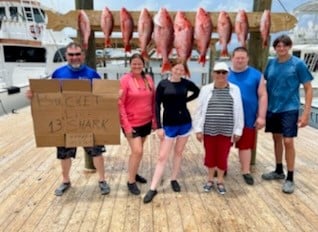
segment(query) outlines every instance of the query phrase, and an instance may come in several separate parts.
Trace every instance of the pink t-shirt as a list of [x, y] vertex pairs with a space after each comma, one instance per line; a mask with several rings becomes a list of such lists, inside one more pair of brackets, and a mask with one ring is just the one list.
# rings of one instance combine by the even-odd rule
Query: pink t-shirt
[[155, 121], [155, 88], [153, 80], [150, 76], [146, 75], [146, 81], [140, 77], [133, 77], [132, 73], [127, 73], [122, 76], [120, 80], [120, 96], [118, 104], [119, 105], [120, 121], [121, 126], [127, 134], [128, 133], [132, 132], [132, 128], [144, 125], [152, 121], [152, 128], [156, 128]]

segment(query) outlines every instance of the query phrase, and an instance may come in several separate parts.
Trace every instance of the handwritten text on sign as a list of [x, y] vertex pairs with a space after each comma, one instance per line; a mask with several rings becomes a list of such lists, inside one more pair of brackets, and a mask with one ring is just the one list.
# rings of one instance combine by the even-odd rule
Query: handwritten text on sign
[[110, 122], [108, 116], [111, 112], [100, 114], [96, 114], [96, 110], [99, 110], [106, 107], [109, 105], [103, 96], [93, 95], [84, 95], [64, 94], [63, 97], [58, 97], [57, 95], [49, 94], [41, 94], [36, 94], [36, 101], [38, 105], [39, 109], [44, 108], [49, 108], [60, 111], [60, 117], [47, 118], [47, 132], [52, 134], [62, 132], [90, 132], [95, 131], [104, 132], [108, 130]]
[[70, 144], [81, 146], [85, 144], [95, 145], [114, 144], [120, 144], [120, 128], [118, 114], [118, 103], [119, 81], [103, 80], [95, 79], [93, 83], [81, 80], [47, 80], [30, 80], [30, 86], [34, 94], [31, 103], [31, 107], [37, 146], [63, 146]]

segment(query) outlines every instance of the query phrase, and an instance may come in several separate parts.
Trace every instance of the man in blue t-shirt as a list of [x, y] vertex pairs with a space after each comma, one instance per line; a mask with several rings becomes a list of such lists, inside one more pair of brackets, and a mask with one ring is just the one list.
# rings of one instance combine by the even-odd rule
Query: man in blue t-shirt
[[[52, 79], [87, 79], [91, 80], [95, 78], [101, 79], [100, 78], [99, 74], [93, 69], [84, 64], [85, 55], [80, 45], [76, 43], [72, 42], [66, 47], [66, 55], [67, 64], [61, 67], [54, 71], [52, 75]], [[57, 158], [61, 160], [62, 178], [62, 183], [55, 191], [55, 196], [62, 196], [65, 191], [71, 187], [70, 176], [69, 177], [72, 162], [71, 158], [76, 158], [76, 147], [71, 148], [61, 147], [57, 147]], [[99, 187], [102, 195], [109, 194], [110, 188], [108, 184], [105, 180], [104, 161], [102, 154], [105, 150], [105, 146], [95, 146], [93, 147], [84, 147], [85, 152], [92, 157], [94, 165], [97, 171], [99, 178]], [[31, 99], [33, 94], [31, 90], [27, 90], [26, 96]]]
[[[264, 72], [264, 76], [266, 81], [268, 96], [268, 110], [266, 118], [266, 126], [265, 131], [273, 133], [274, 148], [276, 163], [276, 167], [275, 171], [263, 174], [262, 177], [264, 180], [285, 179], [282, 162], [283, 152], [285, 149], [285, 156], [287, 167], [287, 177], [281, 190], [285, 193], [293, 193], [295, 187], [293, 175], [294, 175], [295, 158], [294, 137], [297, 137], [298, 127], [303, 127], [308, 125], [313, 94], [311, 82], [313, 78], [305, 63], [297, 57], [290, 55], [289, 51], [292, 46], [292, 40], [286, 35], [282, 35], [274, 39], [273, 46], [278, 57], [269, 61]], [[305, 102], [303, 114], [299, 117], [300, 99], [299, 92], [299, 88], [302, 83], [305, 94]]]
[[231, 60], [232, 64], [228, 78], [229, 82], [236, 84], [240, 89], [242, 98], [244, 114], [244, 126], [243, 133], [239, 141], [236, 142], [235, 147], [239, 149], [239, 158], [241, 166], [241, 170], [244, 181], [249, 185], [254, 185], [254, 180], [250, 172], [250, 167], [252, 152], [256, 145], [256, 130], [264, 128], [267, 105], [267, 91], [262, 73], [258, 70], [248, 65], [249, 59], [248, 52], [245, 47], [238, 47], [234, 49]]

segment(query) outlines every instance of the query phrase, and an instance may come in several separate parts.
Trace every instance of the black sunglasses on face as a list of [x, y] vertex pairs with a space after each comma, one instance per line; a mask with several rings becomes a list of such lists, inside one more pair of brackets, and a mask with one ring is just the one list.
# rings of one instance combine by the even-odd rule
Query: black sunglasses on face
[[225, 75], [229, 72], [225, 71], [213, 71], [217, 74], [221, 74]]
[[79, 56], [83, 53], [67, 53], [67, 55], [72, 57], [75, 56]]

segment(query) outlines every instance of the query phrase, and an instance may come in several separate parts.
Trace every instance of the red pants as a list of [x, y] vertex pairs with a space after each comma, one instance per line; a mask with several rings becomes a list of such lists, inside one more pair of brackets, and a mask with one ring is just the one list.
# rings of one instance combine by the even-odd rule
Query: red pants
[[221, 135], [214, 136], [206, 135], [204, 133], [204, 136], [203, 141], [204, 139], [205, 156], [204, 165], [210, 168], [216, 167], [222, 170], [227, 170], [227, 166], [229, 153], [231, 146], [232, 146], [231, 137], [229, 137]]
[[246, 128], [246, 126], [243, 130], [243, 133], [241, 137], [237, 143], [236, 141], [235, 147], [241, 150], [251, 149], [255, 149], [256, 141], [256, 129], [254, 128]]

